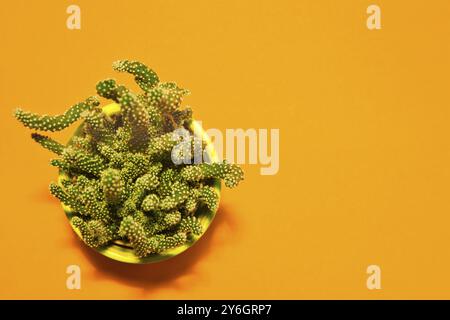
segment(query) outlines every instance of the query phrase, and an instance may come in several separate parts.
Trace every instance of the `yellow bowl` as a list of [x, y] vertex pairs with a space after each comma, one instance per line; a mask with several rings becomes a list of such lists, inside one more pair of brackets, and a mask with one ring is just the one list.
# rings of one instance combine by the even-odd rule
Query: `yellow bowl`
[[[202, 234], [197, 236], [192, 235], [190, 240], [183, 245], [162, 252], [158, 254], [151, 254], [145, 258], [141, 258], [135, 255], [133, 248], [128, 243], [118, 240], [114, 241], [109, 245], [99, 248], [93, 249], [101, 254], [111, 259], [127, 263], [138, 264], [144, 264], [153, 263], [165, 260], [175, 256], [183, 252], [193, 245], [203, 234], [207, 229], [215, 217], [216, 211], [212, 211], [202, 206], [197, 211], [195, 215], [199, 220], [202, 225]], [[206, 143], [206, 148], [208, 156], [211, 161], [217, 161], [217, 156], [210, 139], [198, 122], [192, 120], [190, 127], [197, 136], [202, 138]], [[112, 115], [120, 113], [120, 105], [113, 103], [102, 108], [103, 112], [108, 115]], [[218, 179], [214, 179], [211, 186], [214, 188], [220, 199], [221, 181]], [[66, 205], [62, 204], [63, 209], [69, 221], [73, 215], [72, 209]], [[58, 183], [62, 186], [62, 181], [68, 179], [67, 175], [64, 171], [60, 170], [58, 179]], [[77, 129], [73, 136], [80, 136], [83, 132], [83, 123]], [[81, 239], [81, 235], [78, 229], [71, 224], [74, 231]], [[68, 145], [73, 141], [70, 138]]]

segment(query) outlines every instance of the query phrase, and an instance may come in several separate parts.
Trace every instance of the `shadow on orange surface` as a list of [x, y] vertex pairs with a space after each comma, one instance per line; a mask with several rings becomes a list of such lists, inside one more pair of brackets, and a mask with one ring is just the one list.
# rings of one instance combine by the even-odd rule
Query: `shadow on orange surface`
[[[49, 188], [50, 187], [46, 187], [44, 188], [39, 188], [41, 189], [37, 192], [33, 194], [33, 200], [43, 203], [51, 203], [60, 205], [60, 201], [50, 193]], [[49, 182], [46, 183], [49, 184]]]
[[126, 285], [142, 289], [144, 294], [155, 291], [159, 289], [175, 289], [182, 290], [183, 286], [178, 280], [182, 277], [190, 276], [195, 278], [195, 265], [206, 258], [212, 250], [219, 250], [223, 245], [230, 241], [222, 241], [218, 235], [218, 231], [227, 230], [230, 234], [235, 231], [237, 224], [234, 215], [226, 205], [222, 204], [219, 209], [213, 222], [203, 236], [190, 248], [179, 255], [164, 261], [156, 263], [143, 265], [136, 265], [124, 263], [112, 260], [96, 252], [80, 242], [80, 240], [73, 232], [73, 246], [79, 247], [83, 254], [93, 265], [101, 278], [113, 280]]

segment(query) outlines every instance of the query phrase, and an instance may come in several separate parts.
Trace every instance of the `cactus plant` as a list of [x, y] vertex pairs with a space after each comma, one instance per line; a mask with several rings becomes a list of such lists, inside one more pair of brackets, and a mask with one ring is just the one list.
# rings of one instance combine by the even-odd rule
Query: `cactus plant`
[[213, 211], [217, 210], [219, 198], [211, 184], [211, 179], [222, 179], [227, 187], [234, 188], [243, 178], [243, 171], [236, 165], [225, 162], [188, 164], [172, 162], [172, 150], [181, 140], [175, 133], [180, 128], [191, 130], [189, 125], [192, 120], [192, 109], [181, 107], [184, 96], [190, 92], [171, 82], [160, 82], [158, 75], [139, 61], [120, 60], [113, 64], [114, 70], [131, 74], [142, 92], [136, 93], [112, 79], [108, 79], [98, 82], [95, 89], [100, 97], [112, 100], [121, 111], [111, 116], [103, 112], [98, 97], [93, 96], [71, 107], [61, 115], [40, 115], [17, 108], [14, 115], [24, 126], [37, 131], [58, 131], [66, 128], [80, 118], [84, 120], [81, 129], [81, 134], [74, 136], [69, 144], [64, 145], [43, 134], [32, 132], [32, 139], [57, 156], [50, 163], [64, 173], [66, 179], [49, 185], [51, 194], [72, 210], [71, 224], [78, 230], [84, 242], [90, 247], [99, 248], [118, 240], [124, 241], [132, 246], [136, 255], [142, 258], [184, 244], [193, 235], [199, 235], [204, 231], [196, 216], [197, 208], [204, 206]]

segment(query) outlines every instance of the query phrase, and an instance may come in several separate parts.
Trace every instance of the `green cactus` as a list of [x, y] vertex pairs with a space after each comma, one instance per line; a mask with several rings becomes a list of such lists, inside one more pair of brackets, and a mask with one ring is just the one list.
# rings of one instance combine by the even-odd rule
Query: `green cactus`
[[101, 183], [105, 199], [108, 203], [114, 205], [120, 203], [123, 199], [125, 189], [124, 182], [122, 179], [120, 171], [116, 169], [112, 168], [108, 168], [102, 172], [101, 177]]
[[223, 163], [202, 163], [197, 165], [187, 166], [182, 169], [180, 173], [181, 177], [185, 180], [191, 182], [197, 182], [205, 179], [212, 178], [218, 178], [224, 180], [226, 186], [232, 188], [238, 185], [238, 184], [243, 178], [243, 171], [237, 166], [233, 164], [230, 164], [224, 161]]
[[158, 209], [159, 207], [159, 203], [160, 201], [158, 195], [154, 194], [150, 194], [146, 196], [141, 205], [142, 209], [147, 212]]
[[43, 115], [42, 116], [35, 113], [24, 111], [18, 107], [15, 111], [15, 117], [26, 127], [37, 130], [54, 132], [55, 131], [59, 131], [67, 127], [79, 119], [82, 113], [87, 110], [90, 110], [94, 107], [98, 106], [100, 103], [96, 97], [91, 97], [82, 102], [74, 105], [67, 110], [64, 114], [55, 116]]
[[134, 81], [140, 86], [143, 91], [148, 92], [152, 88], [159, 82], [159, 78], [157, 74], [152, 70], [142, 63], [137, 61], [124, 60], [120, 60], [113, 63], [113, 69], [120, 72], [127, 72], [135, 76]]
[[92, 220], [86, 221], [76, 215], [71, 219], [71, 223], [76, 227], [77, 227], [81, 234], [83, 239], [88, 246], [96, 248], [96, 247], [100, 247], [106, 244], [110, 241], [113, 240], [116, 232], [117, 227], [113, 224], [107, 226], [102, 222], [98, 220]]
[[99, 96], [111, 100], [120, 106], [120, 113], [107, 115], [100, 106], [98, 98], [93, 97], [71, 107], [64, 114], [53, 116], [41, 115], [17, 109], [14, 116], [25, 126], [38, 131], [60, 131], [81, 118], [85, 120], [78, 134], [65, 146], [47, 136], [37, 132], [32, 133], [33, 140], [58, 156], [49, 163], [60, 169], [66, 178], [50, 185], [50, 193], [71, 209], [71, 222], [88, 246], [96, 248], [108, 245], [117, 240], [127, 241], [133, 248], [137, 257], [146, 257], [185, 244], [191, 237], [201, 235], [204, 230], [196, 214], [198, 208], [202, 206], [215, 212], [219, 204], [219, 196], [211, 184], [212, 179], [222, 179], [227, 187], [235, 187], [244, 177], [240, 167], [225, 162], [221, 163], [181, 164], [173, 162], [172, 151], [181, 141], [175, 130], [190, 130], [188, 125], [192, 118], [192, 109], [181, 107], [183, 97], [190, 92], [171, 82], [161, 82], [155, 72], [140, 62], [125, 60], [114, 62], [113, 70], [130, 73], [143, 92], [135, 93], [112, 79], [107, 79], [97, 83], [96, 90]]
[[197, 235], [201, 234], [202, 230], [202, 227], [200, 223], [196, 217], [190, 216], [186, 216], [180, 223], [180, 225], [179, 230], [188, 233], [192, 233]]
[[44, 148], [49, 150], [58, 155], [62, 155], [62, 154], [64, 150], [64, 145], [61, 144], [49, 137], [38, 133], [32, 133], [31, 138], [35, 141], [40, 144]]

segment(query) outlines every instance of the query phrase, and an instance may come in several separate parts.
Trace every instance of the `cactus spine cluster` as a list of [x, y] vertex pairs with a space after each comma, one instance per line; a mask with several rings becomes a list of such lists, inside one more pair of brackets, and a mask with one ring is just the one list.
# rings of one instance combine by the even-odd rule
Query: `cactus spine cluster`
[[73, 137], [69, 144], [64, 145], [41, 133], [32, 133], [33, 140], [56, 155], [50, 164], [60, 169], [68, 177], [59, 184], [50, 183], [50, 192], [73, 211], [71, 222], [78, 230], [87, 245], [95, 248], [105, 246], [116, 240], [126, 241], [131, 245], [138, 257], [143, 257], [182, 245], [193, 235], [199, 235], [204, 231], [196, 215], [197, 209], [202, 205], [213, 211], [218, 209], [219, 196], [212, 186], [212, 179], [222, 179], [227, 187], [234, 188], [243, 178], [243, 172], [237, 165], [225, 163], [175, 164], [171, 157], [172, 149], [181, 141], [174, 132], [181, 128], [189, 130], [189, 124], [192, 120], [192, 111], [188, 108], [181, 108], [183, 97], [190, 92], [173, 82], [160, 82], [158, 75], [145, 65], [137, 61], [121, 60], [113, 64], [114, 71], [130, 73], [143, 92], [136, 93], [112, 79], [101, 80], [96, 86], [97, 95], [120, 105], [120, 112], [110, 115], [103, 113], [98, 96], [93, 96], [71, 107], [61, 115], [40, 115], [17, 108], [14, 115], [24, 126], [37, 131], [58, 131], [68, 127], [80, 118], [84, 120], [81, 133]]

